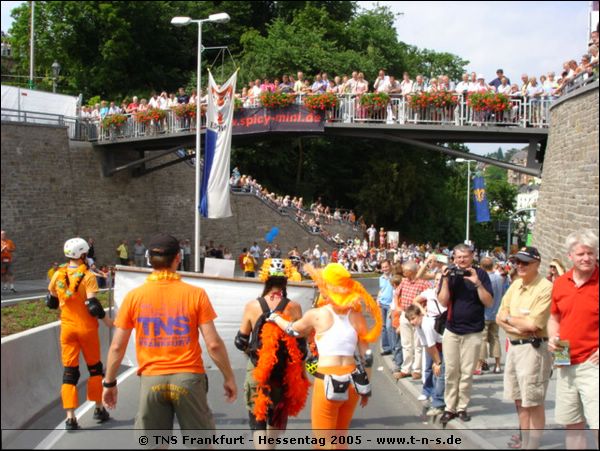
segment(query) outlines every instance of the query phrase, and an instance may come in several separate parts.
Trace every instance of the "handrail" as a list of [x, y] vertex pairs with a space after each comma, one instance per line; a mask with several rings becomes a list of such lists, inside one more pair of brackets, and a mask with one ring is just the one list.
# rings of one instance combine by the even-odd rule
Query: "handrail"
[[[474, 111], [465, 95], [456, 95], [458, 100], [456, 104], [442, 107], [429, 106], [422, 108], [413, 107], [405, 96], [392, 95], [387, 107], [375, 110], [366, 108], [360, 104], [360, 96], [350, 94], [338, 95], [337, 107], [325, 112], [326, 122], [349, 123], [381, 123], [390, 125], [421, 124], [452, 126], [504, 126], [522, 128], [528, 127], [543, 128], [548, 127], [549, 107], [555, 99], [546, 97], [534, 98], [510, 97], [511, 107], [506, 112]], [[165, 110], [165, 117], [156, 122], [144, 123], [137, 121], [134, 114], [125, 114], [126, 120], [121, 126], [112, 125], [106, 128], [100, 119], [79, 118], [53, 114], [32, 112], [2, 108], [2, 121], [7, 121], [67, 126], [69, 138], [73, 140], [106, 142], [195, 132], [195, 122], [187, 117], [178, 117], [173, 110]], [[243, 108], [262, 108], [258, 99], [245, 99]], [[590, 82], [595, 76], [585, 80], [573, 79], [579, 83], [568, 89], [572, 90]], [[300, 94], [295, 97], [295, 104], [303, 104], [306, 94]], [[206, 123], [203, 117], [202, 129]]]

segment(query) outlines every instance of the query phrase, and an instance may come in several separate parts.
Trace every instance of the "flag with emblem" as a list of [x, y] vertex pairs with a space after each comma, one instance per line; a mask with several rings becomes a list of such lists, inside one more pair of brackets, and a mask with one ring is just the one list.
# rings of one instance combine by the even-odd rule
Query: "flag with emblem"
[[222, 218], [232, 216], [230, 201], [229, 183], [230, 171], [230, 161], [232, 130], [232, 123], [234, 108], [234, 98], [237, 75], [237, 70], [220, 88], [209, 71], [209, 75], [206, 131], [205, 140], [205, 154], [200, 195], [200, 213], [207, 218]]
[[487, 194], [485, 186], [485, 182], [483, 176], [479, 175], [474, 177], [473, 184], [473, 196], [475, 208], [476, 218], [476, 222], [480, 223], [483, 222], [489, 222], [490, 218]]

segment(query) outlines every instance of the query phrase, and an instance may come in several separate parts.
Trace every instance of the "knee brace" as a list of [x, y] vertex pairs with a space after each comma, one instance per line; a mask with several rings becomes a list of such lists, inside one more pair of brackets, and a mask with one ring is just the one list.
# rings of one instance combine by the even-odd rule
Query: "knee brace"
[[63, 384], [77, 385], [80, 375], [79, 366], [74, 366], [76, 367], [64, 367], [63, 378]]
[[97, 376], [104, 376], [103, 367], [103, 365], [101, 361], [100, 361], [94, 365], [87, 365], [88, 369], [90, 376], [90, 377]]

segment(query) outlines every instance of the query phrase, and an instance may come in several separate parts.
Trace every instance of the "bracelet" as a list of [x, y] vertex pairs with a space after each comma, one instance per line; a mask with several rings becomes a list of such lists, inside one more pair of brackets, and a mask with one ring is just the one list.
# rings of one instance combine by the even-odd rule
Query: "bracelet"
[[104, 380], [102, 382], [103, 387], [107, 388], [111, 388], [116, 387], [117, 384], [117, 380], [115, 380], [112, 382], [108, 382]]

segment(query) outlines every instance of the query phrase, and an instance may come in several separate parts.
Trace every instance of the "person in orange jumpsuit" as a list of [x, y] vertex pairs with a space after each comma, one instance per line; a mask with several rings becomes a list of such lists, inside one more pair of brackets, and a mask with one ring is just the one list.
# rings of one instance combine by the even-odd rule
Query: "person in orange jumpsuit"
[[74, 411], [78, 405], [77, 384], [80, 376], [79, 365], [79, 356], [82, 351], [90, 374], [87, 386], [87, 399], [96, 402], [93, 418], [99, 422], [107, 421], [110, 416], [102, 404], [102, 378], [104, 374], [103, 367], [100, 357], [100, 344], [98, 330], [98, 319], [102, 319], [107, 327], [112, 327], [112, 321], [107, 317], [103, 308], [95, 296], [98, 291], [96, 277], [89, 269], [86, 264], [89, 247], [88, 243], [80, 237], [65, 241], [64, 254], [69, 259], [69, 263], [61, 266], [53, 275], [48, 288], [49, 292], [46, 299], [47, 306], [52, 309], [60, 308], [61, 332], [60, 338], [62, 362], [64, 368], [61, 392], [62, 403], [67, 415], [65, 429], [70, 430], [80, 429]]
[[[363, 368], [372, 366], [371, 353], [367, 345], [377, 340], [381, 330], [382, 318], [377, 304], [360, 283], [353, 280], [347, 270], [340, 263], [331, 263], [320, 271], [308, 264], [304, 268], [319, 287], [320, 297], [317, 307], [308, 311], [298, 321], [288, 321], [277, 313], [272, 313], [269, 318], [290, 336], [309, 336], [314, 330], [316, 344], [318, 351], [318, 364], [315, 376], [312, 396], [311, 419], [313, 431], [318, 438], [325, 437], [328, 448], [336, 448], [331, 439], [331, 434], [342, 435], [348, 430], [359, 399], [362, 407], [367, 406], [370, 387], [367, 374]], [[369, 330], [362, 309], [363, 301], [374, 320], [374, 326]], [[356, 355], [363, 364], [358, 368]]]

